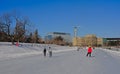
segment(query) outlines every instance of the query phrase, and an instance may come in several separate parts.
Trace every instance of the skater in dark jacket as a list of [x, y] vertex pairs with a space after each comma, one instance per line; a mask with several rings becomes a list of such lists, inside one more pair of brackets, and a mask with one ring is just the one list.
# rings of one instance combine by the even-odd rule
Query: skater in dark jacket
[[46, 55], [46, 53], [47, 51], [45, 47], [43, 51], [44, 55], [45, 57]]
[[86, 56], [90, 55], [88, 56], [91, 57], [92, 49], [92, 47], [88, 47], [88, 51]]

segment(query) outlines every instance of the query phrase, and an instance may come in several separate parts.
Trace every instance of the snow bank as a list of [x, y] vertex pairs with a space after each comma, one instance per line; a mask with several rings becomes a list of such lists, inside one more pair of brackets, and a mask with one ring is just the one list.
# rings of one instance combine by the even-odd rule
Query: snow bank
[[0, 60], [6, 59], [15, 58], [26, 56], [37, 55], [41, 55], [44, 48], [46, 48], [48, 51], [48, 47], [52, 47], [51, 48], [53, 51], [53, 53], [63, 52], [67, 51], [71, 51], [76, 50], [76, 47], [62, 46], [47, 44], [38, 44], [24, 43], [20, 43], [20, 45], [18, 46], [12, 45], [11, 43], [7, 42], [0, 42]]
[[[120, 51], [114, 51], [117, 49], [111, 49], [113, 50], [108, 49], [104, 49], [100, 48], [103, 50], [112, 54], [117, 55], [115, 56], [120, 56]], [[119, 48], [119, 50], [120, 50], [120, 49]]]

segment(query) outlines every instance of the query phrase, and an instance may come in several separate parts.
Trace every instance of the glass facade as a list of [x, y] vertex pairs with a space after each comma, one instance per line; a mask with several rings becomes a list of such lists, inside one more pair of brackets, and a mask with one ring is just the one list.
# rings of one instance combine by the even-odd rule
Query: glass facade
[[66, 33], [58, 32], [51, 32], [47, 34], [45, 38], [45, 40], [51, 40], [55, 38], [56, 37], [61, 36], [64, 40], [66, 42], [72, 42], [72, 36], [71, 38], [70, 33]]

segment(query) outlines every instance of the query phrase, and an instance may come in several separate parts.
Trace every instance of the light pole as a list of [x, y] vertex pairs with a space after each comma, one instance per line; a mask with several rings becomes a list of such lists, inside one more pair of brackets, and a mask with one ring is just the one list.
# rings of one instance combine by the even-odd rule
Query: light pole
[[75, 43], [76, 47], [78, 45], [77, 41], [78, 43], [77, 38], [77, 33], [79, 26], [75, 26], [74, 29], [74, 33]]
[[74, 37], [77, 37], [77, 27], [74, 27]]

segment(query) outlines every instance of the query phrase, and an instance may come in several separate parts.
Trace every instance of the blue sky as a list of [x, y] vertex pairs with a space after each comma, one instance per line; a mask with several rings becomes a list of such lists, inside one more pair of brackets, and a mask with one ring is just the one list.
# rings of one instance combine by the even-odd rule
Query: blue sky
[[15, 10], [16, 10], [22, 14], [23, 15], [28, 16], [34, 25], [33, 29], [38, 29], [40, 35], [43, 37], [49, 32], [64, 32], [69, 33], [73, 36], [74, 35], [73, 28], [75, 26], [79, 26], [78, 35], [79, 36], [84, 36], [87, 34], [95, 34], [99, 37], [120, 37], [120, 1], [118, 0], [1, 0], [0, 3], [0, 14], [6, 13], [7, 12], [11, 12]]

